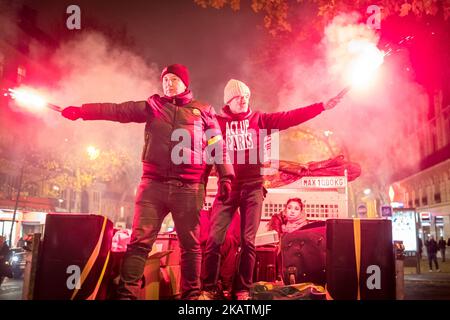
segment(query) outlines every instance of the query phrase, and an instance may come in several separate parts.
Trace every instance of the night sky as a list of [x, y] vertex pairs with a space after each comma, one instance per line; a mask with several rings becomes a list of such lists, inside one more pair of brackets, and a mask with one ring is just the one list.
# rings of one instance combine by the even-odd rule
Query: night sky
[[[251, 54], [268, 35], [266, 30], [261, 26], [262, 16], [252, 12], [245, 0], [240, 11], [234, 12], [229, 8], [218, 10], [210, 8], [204, 9], [189, 0], [147, 1], [65, 1], [48, 0], [34, 1], [29, 0], [23, 2], [38, 11], [37, 24], [54, 38], [61, 36], [68, 37], [81, 33], [93, 24], [100, 28], [117, 31], [126, 30], [127, 40], [131, 40], [133, 46], [127, 49], [134, 51], [149, 63], [155, 63], [160, 70], [166, 65], [174, 63], [183, 63], [190, 69], [192, 88], [197, 97], [217, 105], [221, 105], [223, 88], [229, 78], [236, 78], [251, 82], [251, 76], [246, 65], [251, 58]], [[81, 8], [81, 30], [67, 30], [65, 26], [66, 8], [75, 3]]]

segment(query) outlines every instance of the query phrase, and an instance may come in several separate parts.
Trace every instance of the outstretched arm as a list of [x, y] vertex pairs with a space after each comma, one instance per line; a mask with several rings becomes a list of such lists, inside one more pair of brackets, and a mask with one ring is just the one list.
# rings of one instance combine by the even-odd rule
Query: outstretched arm
[[318, 115], [324, 110], [324, 103], [318, 103], [305, 107], [299, 108], [284, 112], [268, 113], [263, 113], [260, 118], [260, 127], [264, 129], [275, 129], [282, 130], [298, 125], [311, 119]]
[[334, 97], [330, 99], [325, 103], [319, 103], [285, 112], [269, 113], [271, 114], [265, 113], [261, 115], [260, 122], [261, 120], [260, 127], [264, 129], [277, 129], [282, 130], [298, 125], [311, 119], [320, 114], [322, 111], [331, 109], [335, 107], [342, 99], [345, 95], [350, 89], [350, 87], [346, 87]]
[[123, 123], [134, 122], [142, 123], [146, 121], [151, 112], [148, 103], [144, 101], [133, 102], [135, 101], [130, 101], [118, 104], [114, 103], [96, 103], [84, 104], [80, 107], [67, 107], [62, 112], [63, 116], [71, 120], [76, 120], [80, 118], [84, 120], [105, 120], [121, 122]]

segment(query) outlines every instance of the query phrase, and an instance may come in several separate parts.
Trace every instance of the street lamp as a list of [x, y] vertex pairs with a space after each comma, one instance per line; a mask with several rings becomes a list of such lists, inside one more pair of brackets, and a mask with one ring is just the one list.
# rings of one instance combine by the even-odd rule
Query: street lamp
[[333, 132], [329, 130], [326, 130], [322, 133], [324, 133], [325, 137], [327, 137], [327, 138], [331, 136], [333, 133]]
[[88, 146], [86, 150], [88, 154], [90, 160], [94, 160], [97, 159], [100, 153], [99, 149], [94, 146], [90, 145], [91, 146]]

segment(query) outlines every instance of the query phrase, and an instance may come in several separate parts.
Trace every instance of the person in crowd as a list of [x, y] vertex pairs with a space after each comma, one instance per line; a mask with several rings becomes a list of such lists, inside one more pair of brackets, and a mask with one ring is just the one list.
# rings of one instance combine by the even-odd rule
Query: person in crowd
[[433, 235], [429, 235], [429, 239], [425, 242], [426, 250], [427, 248], [427, 253], [429, 264], [429, 272], [432, 272], [432, 262], [434, 262], [435, 266], [437, 272], [440, 272], [439, 265], [437, 260], [437, 256], [438, 246], [436, 241], [435, 240]]
[[10, 258], [11, 252], [9, 247], [4, 236], [0, 236], [0, 288], [5, 278], [7, 277], [11, 278], [12, 276], [12, 271], [9, 262], [10, 262]]
[[423, 248], [423, 242], [421, 238], [419, 236], [417, 239], [417, 251], [419, 260], [423, 259], [422, 258]]
[[287, 201], [285, 209], [278, 214], [274, 214], [269, 222], [268, 226], [268, 230], [273, 230], [278, 232], [280, 236], [284, 233], [289, 233], [298, 230], [304, 226], [308, 223], [304, 209], [304, 204], [300, 198], [292, 198]]
[[227, 229], [234, 214], [238, 208], [241, 216], [241, 248], [238, 269], [238, 274], [235, 278], [233, 289], [235, 298], [239, 300], [249, 300], [249, 289], [252, 283], [254, 267], [256, 262], [256, 250], [255, 245], [256, 233], [259, 227], [263, 202], [266, 191], [263, 185], [263, 178], [262, 167], [265, 160], [261, 156], [265, 137], [279, 130], [284, 130], [303, 123], [336, 106], [343, 97], [342, 93], [324, 103], [318, 103], [284, 112], [265, 113], [252, 110], [249, 105], [250, 97], [250, 89], [244, 82], [234, 79], [230, 79], [224, 89], [224, 106], [221, 113], [217, 117], [236, 176], [232, 183], [232, 189], [229, 200], [223, 200], [216, 198], [213, 204], [211, 217], [212, 225], [206, 248], [205, 262], [206, 268], [206, 274], [203, 280], [203, 289], [202, 294], [207, 300], [221, 299], [216, 288], [220, 263], [220, 248], [224, 240]]
[[199, 215], [204, 203], [206, 182], [211, 169], [211, 163], [215, 163], [219, 178], [217, 197], [223, 201], [229, 197], [231, 190], [231, 182], [234, 177], [233, 166], [220, 156], [227, 154], [213, 107], [194, 99], [193, 94], [189, 88], [189, 73], [187, 68], [179, 63], [163, 68], [160, 78], [164, 95], [154, 94], [145, 101], [131, 101], [118, 104], [114, 103], [96, 103], [84, 104], [80, 107], [70, 106], [62, 110], [62, 116], [71, 120], [106, 120], [124, 123], [132, 122], [145, 123], [144, 144], [141, 158], [143, 165], [143, 173], [135, 200], [135, 209], [131, 239], [123, 260], [119, 285], [117, 291], [117, 299], [137, 299], [140, 295], [142, 277], [146, 260], [166, 215], [171, 211], [181, 250], [181, 299], [196, 300], [200, 294], [200, 279], [202, 255], [199, 238], [200, 230]]

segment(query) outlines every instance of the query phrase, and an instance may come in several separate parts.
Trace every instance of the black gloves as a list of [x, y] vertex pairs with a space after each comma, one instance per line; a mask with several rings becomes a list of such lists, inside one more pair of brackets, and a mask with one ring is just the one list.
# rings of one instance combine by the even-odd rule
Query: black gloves
[[73, 121], [78, 119], [81, 118], [81, 109], [80, 107], [70, 106], [65, 108], [64, 108], [61, 113], [63, 117], [64, 117]]
[[218, 198], [220, 201], [225, 202], [230, 196], [232, 188], [231, 185], [231, 181], [227, 179], [224, 179], [219, 181], [218, 192], [219, 195]]

